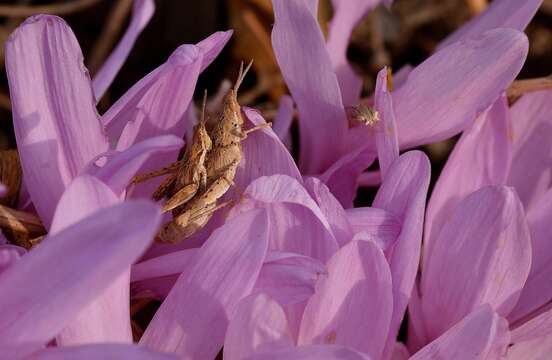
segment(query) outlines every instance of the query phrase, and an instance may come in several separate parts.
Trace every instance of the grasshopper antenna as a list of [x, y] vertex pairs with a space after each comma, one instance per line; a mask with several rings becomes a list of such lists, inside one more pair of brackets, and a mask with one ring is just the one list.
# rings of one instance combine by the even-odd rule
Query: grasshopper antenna
[[251, 60], [248, 64], [244, 70], [243, 65], [244, 65], [243, 60], [240, 64], [240, 67], [239, 74], [234, 87], [234, 92], [238, 93], [237, 92], [243, 81], [246, 75], [250, 69], [253, 63], [253, 60]]

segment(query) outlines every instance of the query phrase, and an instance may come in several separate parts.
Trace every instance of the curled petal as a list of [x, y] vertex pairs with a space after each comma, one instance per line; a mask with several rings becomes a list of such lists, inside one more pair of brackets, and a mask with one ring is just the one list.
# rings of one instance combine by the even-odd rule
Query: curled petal
[[385, 176], [391, 164], [399, 157], [399, 148], [397, 134], [395, 115], [391, 93], [387, 90], [387, 82], [388, 70], [385, 68], [378, 73], [377, 77], [375, 93], [375, 108], [379, 115], [380, 120], [377, 124], [376, 138], [376, 142], [378, 154], [378, 159], [382, 180]]

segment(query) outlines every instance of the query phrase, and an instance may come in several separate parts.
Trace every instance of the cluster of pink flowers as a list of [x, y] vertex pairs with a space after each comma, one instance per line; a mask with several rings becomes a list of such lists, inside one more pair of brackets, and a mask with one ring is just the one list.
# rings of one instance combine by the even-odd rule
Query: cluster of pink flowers
[[[218, 212], [205, 229], [175, 246], [152, 243], [163, 219], [158, 205], [148, 200], [156, 182], [129, 188], [131, 177], [174, 162], [195, 117], [192, 99], [199, 74], [218, 56], [233, 32], [219, 32], [194, 45], [182, 45], [159, 67], [135, 85], [100, 117], [95, 105], [109, 86], [154, 10], [152, 0], [136, 0], [128, 31], [94, 80], [89, 78], [77, 40], [64, 20], [43, 14], [29, 18], [11, 36], [5, 47], [15, 132], [26, 186], [19, 207], [35, 210], [49, 231], [45, 241], [28, 252], [11, 244], [0, 245], [0, 359], [214, 359], [222, 348], [224, 359], [419, 359], [546, 359], [552, 352], [552, 250], [546, 225], [552, 220], [551, 134], [552, 90], [529, 93], [510, 106], [503, 93], [520, 71], [529, 50], [524, 30], [543, 0], [494, 0], [487, 10], [447, 38], [433, 55], [417, 66], [402, 68], [394, 77], [394, 90], [387, 89], [387, 68], [380, 71], [372, 101], [380, 119], [374, 125], [348, 124], [345, 107], [360, 102], [361, 82], [344, 56], [354, 24], [380, 0], [333, 0], [335, 14], [325, 41], [316, 18], [317, 0], [272, 0], [276, 20], [271, 35], [275, 55], [292, 97], [283, 97], [273, 126], [254, 133], [243, 142], [244, 156], [228, 196], [242, 199], [231, 210]], [[462, 133], [428, 200], [430, 162], [423, 152], [406, 150]], [[153, 297], [163, 301], [137, 344], [133, 344], [129, 311], [130, 299]], [[375, 179], [366, 169], [378, 158], [380, 187], [371, 207], [352, 208], [358, 185]], [[297, 166], [284, 143], [296, 108], [300, 134], [300, 160]], [[265, 122], [261, 113], [245, 106], [242, 111], [250, 127]], [[401, 324], [406, 325], [406, 341], [397, 339]]]

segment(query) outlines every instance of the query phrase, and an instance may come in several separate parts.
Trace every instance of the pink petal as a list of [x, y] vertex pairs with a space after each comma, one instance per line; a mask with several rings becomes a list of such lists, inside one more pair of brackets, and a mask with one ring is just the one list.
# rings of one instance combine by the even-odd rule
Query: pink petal
[[[80, 311], [78, 315], [65, 327], [57, 337], [57, 346], [67, 346], [103, 342], [111, 342], [132, 343], [132, 334], [128, 315], [129, 311], [129, 272], [127, 271], [111, 281], [109, 286], [103, 292], [98, 294], [93, 301]], [[78, 176], [69, 186], [60, 199], [51, 225], [50, 236], [80, 221], [98, 211], [117, 203], [118, 199], [108, 186], [93, 177], [87, 176]]]
[[155, 11], [155, 4], [153, 0], [135, 0], [133, 6], [132, 17], [129, 25], [123, 36], [115, 48], [105, 62], [95, 75], [92, 83], [95, 96], [98, 101], [100, 100], [113, 81], [119, 71], [127, 58], [138, 37], [142, 31], [149, 22]]
[[335, 254], [327, 263], [328, 277], [320, 279], [316, 286], [316, 291], [307, 304], [304, 312], [297, 344], [336, 344], [345, 346], [367, 354], [372, 358], [379, 359], [382, 354], [387, 337], [393, 308], [391, 273], [382, 251], [374, 243], [363, 241], [353, 241]]
[[[6, 244], [2, 244], [0, 247], [0, 274], [17, 262], [27, 251], [23, 248], [18, 246]], [[3, 235], [0, 231], [0, 236], [4, 236]]]
[[277, 61], [295, 102], [298, 106], [301, 150], [301, 168], [308, 174], [315, 174], [324, 170], [337, 159], [340, 154], [347, 129], [347, 124], [339, 87], [338, 81], [325, 46], [323, 35], [317, 21], [316, 14], [310, 10], [306, 1], [273, 0], [275, 22], [272, 33], [272, 42]]
[[419, 290], [418, 291], [419, 285], [415, 282], [412, 292], [409, 304], [408, 305], [408, 324], [407, 333], [408, 335], [407, 340], [408, 350], [412, 353], [416, 352], [429, 342], [426, 328]]
[[[259, 177], [280, 174], [287, 175], [301, 181], [301, 175], [291, 155], [285, 146], [272, 129], [266, 128], [251, 133], [243, 143], [243, 158], [237, 171], [235, 180], [238, 185], [245, 189], [251, 182]], [[253, 127], [267, 123], [258, 111], [253, 109], [244, 107], [243, 111]]]
[[275, 117], [272, 122], [272, 128], [274, 132], [283, 142], [287, 141], [289, 133], [294, 116], [294, 104], [293, 99], [289, 96], [285, 95], [280, 98], [279, 104], [278, 111]]
[[393, 281], [393, 314], [385, 353], [390, 354], [412, 291], [416, 274], [418, 270], [425, 204], [430, 175], [430, 165], [426, 155], [418, 151], [411, 151], [400, 156], [392, 165], [374, 200], [373, 207], [380, 208], [391, 213], [397, 217], [401, 223], [401, 231], [399, 236], [392, 247], [386, 251], [386, 256], [389, 262]]
[[410, 356], [408, 350], [405, 345], [399, 342], [396, 342], [391, 355], [391, 360], [408, 360]]
[[[308, 193], [298, 181], [285, 175], [274, 175], [269, 177], [261, 177], [252, 182], [245, 191], [246, 198], [253, 199], [252, 206], [266, 208], [269, 213], [270, 220], [269, 248], [273, 250], [291, 252], [308, 256], [321, 261], [325, 262], [338, 250], [338, 244], [330, 225], [318, 206]], [[239, 207], [234, 211], [243, 211]], [[244, 204], [247, 210], [248, 204]]]
[[547, 90], [527, 94], [514, 104], [511, 111], [514, 143], [513, 160], [508, 183], [515, 188], [526, 208], [530, 208], [552, 185], [552, 163], [550, 159], [550, 153], [552, 153], [552, 145], [548, 140], [552, 135], [552, 121], [548, 115], [552, 110], [552, 90]]
[[528, 0], [521, 2], [517, 0], [499, 0], [492, 2], [484, 12], [478, 16], [473, 18], [445, 39], [438, 47], [441, 48], [468, 37], [480, 34], [486, 31], [498, 28], [511, 28], [523, 31], [529, 23], [544, 0]]
[[187, 269], [197, 255], [199, 249], [195, 248], [196, 249], [189, 249], [172, 252], [165, 255], [149, 259], [135, 264], [132, 268], [131, 281], [133, 282], [165, 276], [177, 274], [179, 275]]
[[[506, 97], [500, 97], [491, 108], [477, 118], [473, 125], [464, 132], [448, 159], [434, 188], [428, 207], [424, 243], [424, 258], [429, 258], [432, 248], [443, 226], [455, 210], [458, 203], [471, 193], [485, 186], [494, 185], [504, 185], [511, 162], [512, 150], [509, 110]], [[463, 174], [470, 174], [468, 177]]]
[[215, 231], [202, 247], [186, 272], [182, 274], [148, 326], [140, 342], [149, 348], [178, 354], [179, 358], [198, 359], [207, 359], [214, 358], [223, 344], [226, 329], [240, 299], [250, 293], [258, 276], [268, 246], [268, 219], [265, 211], [252, 211], [232, 219]]
[[308, 299], [314, 292], [316, 282], [321, 274], [326, 272], [324, 264], [317, 260], [310, 257], [292, 253], [276, 252], [273, 251], [268, 254], [255, 285], [254, 294], [259, 293], [263, 293], [269, 296], [284, 306], [299, 303]]
[[347, 214], [337, 199], [333, 195], [325, 184], [316, 178], [307, 178], [305, 181], [305, 186], [311, 196], [317, 203], [326, 219], [327, 219], [332, 230], [340, 247], [342, 247], [352, 239], [353, 235], [353, 229], [348, 219]]
[[377, 146], [379, 167], [381, 172], [381, 177], [383, 180], [391, 164], [399, 157], [399, 149], [396, 124], [393, 102], [391, 94], [387, 88], [387, 76], [388, 70], [385, 68], [378, 73], [376, 82], [375, 97], [375, 109], [379, 114], [380, 120], [376, 125], [377, 129], [375, 137]]
[[520, 343], [516, 343], [508, 349], [507, 360], [547, 360], [552, 352], [552, 336], [548, 335], [550, 336], [545, 337], [541, 337], [530, 341], [525, 341]]
[[133, 145], [127, 149], [120, 152], [113, 152], [103, 155], [99, 155], [98, 158], [106, 157], [108, 161], [102, 166], [95, 165], [97, 161], [92, 161], [83, 172], [94, 176], [106, 183], [111, 188], [113, 192], [120, 196], [128, 186], [131, 180], [151, 157], [161, 154], [168, 153], [173, 154], [184, 146], [182, 139], [172, 135], [156, 136]]
[[540, 314], [520, 325], [519, 326], [511, 325], [511, 329], [513, 326], [512, 335], [512, 342], [515, 343], [527, 341], [532, 340], [536, 338], [547, 336], [552, 334], [552, 308], [550, 308], [550, 305], [547, 305], [548, 309]]
[[490, 306], [486, 305], [469, 314], [445, 333], [411, 357], [410, 360], [431, 360], [436, 359], [459, 360], [471, 359], [476, 360], [497, 359], [502, 357], [506, 351], [510, 338], [507, 327], [507, 322], [497, 314], [493, 312]]
[[140, 360], [174, 360], [179, 359], [175, 356], [170, 354], [164, 354], [151, 351], [135, 345], [111, 344], [95, 344], [89, 345], [70, 347], [48, 348], [35, 353], [25, 360], [116, 360], [127, 359]]
[[271, 352], [285, 349], [292, 348], [294, 344], [288, 329], [286, 316], [281, 306], [269, 297], [263, 294], [249, 296], [241, 301], [238, 306], [235, 314], [230, 321], [226, 335], [224, 346], [224, 359], [231, 360], [238, 360], [243, 359], [257, 352]]
[[108, 287], [110, 280], [122, 275], [130, 265], [140, 256], [150, 243], [160, 223], [160, 213], [158, 208], [149, 202], [141, 201], [128, 201], [102, 210], [67, 228], [47, 237], [41, 244], [0, 275], [0, 287], [5, 296], [0, 297], [0, 348], [26, 345], [20, 355], [28, 354], [49, 341], [84, 308]]
[[[227, 32], [217, 32], [196, 45], [183, 45], [176, 49], [166, 62], [138, 82], [102, 116], [102, 122], [106, 127], [110, 139], [118, 140], [124, 127], [128, 125], [117, 147], [120, 151], [139, 141], [157, 135], [172, 134], [182, 138], [184, 131], [183, 115], [191, 100], [198, 75], [220, 52], [233, 32]], [[169, 101], [178, 98], [178, 100]]]
[[370, 239], [380, 246], [383, 250], [387, 250], [397, 239], [401, 230], [401, 223], [397, 217], [391, 213], [381, 209], [368, 207], [363, 207], [361, 208], [353, 208], [347, 210], [347, 216], [354, 232], [358, 233], [362, 232], [368, 235]]
[[502, 316], [507, 315], [514, 307], [528, 275], [531, 264], [531, 247], [529, 233], [522, 205], [513, 189], [505, 187], [486, 187], [475, 192], [459, 203], [450, 220], [445, 224], [433, 246], [430, 257], [424, 260], [421, 286], [422, 304], [429, 337], [436, 338], [481, 304], [489, 304]]
[[88, 161], [98, 154], [108, 149], [108, 143], [104, 136], [97, 112], [88, 74], [83, 64], [83, 57], [77, 41], [71, 30], [63, 20], [55, 16], [39, 15], [27, 19], [10, 37], [6, 45], [6, 67], [9, 80], [15, 131], [26, 184], [37, 211], [45, 225], [49, 227], [57, 202], [64, 189]]
[[274, 351], [263, 353], [259, 353], [246, 358], [246, 360], [310, 360], [314, 359], [333, 360], [371, 360], [371, 358], [364, 354], [342, 346], [336, 345], [312, 345], [308, 346], [302, 346], [286, 350]]
[[466, 128], [476, 117], [496, 100], [501, 93], [515, 79], [525, 60], [528, 49], [527, 37], [522, 33], [511, 29], [499, 29], [490, 31], [482, 35], [455, 43], [441, 50], [412, 70], [404, 84], [393, 92], [393, 99], [401, 148], [411, 147], [441, 140], [451, 137]]
[[329, 56], [338, 78], [344, 105], [354, 105], [358, 102], [362, 88], [362, 79], [354, 72], [347, 59], [347, 49], [352, 31], [355, 26], [367, 12], [378, 4], [380, 0], [333, 0], [332, 3], [334, 10], [334, 14], [329, 27], [327, 44], [326, 45]]
[[550, 224], [552, 213], [552, 190], [548, 190], [527, 212], [527, 219], [531, 235], [532, 252], [531, 269], [529, 276], [524, 286], [517, 304], [514, 310], [509, 314], [508, 319], [512, 323], [530, 314], [544, 305], [550, 302], [552, 298], [552, 284], [550, 281], [552, 274], [552, 254], [550, 248]]
[[367, 169], [372, 164], [376, 157], [374, 147], [370, 144], [356, 149], [342, 157], [330, 166], [320, 177], [329, 188], [332, 193], [341, 203], [343, 207], [348, 208], [353, 207], [353, 201], [356, 197], [358, 182], [357, 180], [361, 173]]

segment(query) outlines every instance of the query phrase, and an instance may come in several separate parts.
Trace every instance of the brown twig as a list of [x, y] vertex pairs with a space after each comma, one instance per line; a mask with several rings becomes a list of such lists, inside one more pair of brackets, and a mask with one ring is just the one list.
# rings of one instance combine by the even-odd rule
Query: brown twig
[[15, 17], [24, 18], [38, 13], [45, 14], [65, 15], [83, 10], [97, 3], [102, 0], [76, 0], [71, 2], [57, 3], [46, 5], [0, 5], [0, 16], [7, 17]]
[[121, 32], [126, 19], [132, 8], [133, 0], [118, 0], [112, 8], [102, 32], [94, 44], [88, 63], [88, 68], [92, 74], [98, 70], [108, 56], [110, 51], [113, 47], [118, 37]]
[[513, 82], [507, 90], [507, 96], [511, 104], [520, 97], [526, 93], [542, 90], [548, 89], [552, 89], [552, 74], [550, 76], [538, 78], [522, 80], [517, 80]]

